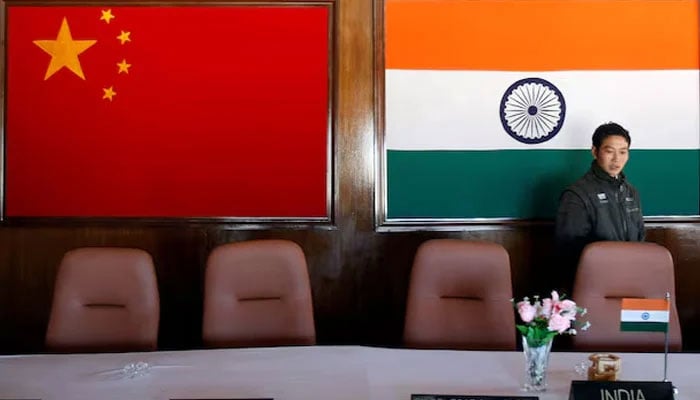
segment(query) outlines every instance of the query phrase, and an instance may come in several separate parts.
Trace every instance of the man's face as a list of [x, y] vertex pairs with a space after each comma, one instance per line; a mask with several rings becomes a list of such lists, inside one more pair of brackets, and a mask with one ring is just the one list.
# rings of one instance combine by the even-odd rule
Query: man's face
[[617, 177], [622, 171], [629, 158], [629, 145], [623, 136], [612, 135], [605, 138], [597, 150], [594, 146], [592, 149], [592, 153], [598, 164], [606, 173], [613, 177]]

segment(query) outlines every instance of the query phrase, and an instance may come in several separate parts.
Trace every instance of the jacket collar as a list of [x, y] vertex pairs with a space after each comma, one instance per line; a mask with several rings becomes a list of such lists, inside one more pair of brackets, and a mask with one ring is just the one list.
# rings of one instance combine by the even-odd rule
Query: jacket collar
[[625, 182], [626, 178], [623, 171], [621, 171], [617, 178], [612, 177], [606, 172], [598, 165], [596, 160], [594, 159], [591, 164], [591, 171], [597, 178], [613, 184], [621, 184]]

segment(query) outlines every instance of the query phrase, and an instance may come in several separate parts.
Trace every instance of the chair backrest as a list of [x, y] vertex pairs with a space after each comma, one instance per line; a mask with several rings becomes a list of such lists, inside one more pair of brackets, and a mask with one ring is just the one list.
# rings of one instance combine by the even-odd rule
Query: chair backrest
[[508, 254], [503, 247], [495, 243], [449, 239], [434, 239], [424, 243], [419, 247], [414, 260], [409, 286], [404, 333], [405, 346], [416, 348], [511, 350], [516, 348], [515, 340], [516, 335], [512, 294], [510, 262]]
[[203, 331], [203, 343], [210, 347], [235, 347], [291, 345], [306, 345], [315, 344], [315, 332], [312, 299], [306, 261], [302, 249], [294, 242], [283, 240], [254, 240], [222, 245], [214, 249], [208, 258], [205, 276]]
[[157, 346], [159, 315], [159, 299], [157, 281], [151, 256], [143, 250], [128, 248], [79, 248], [66, 253], [61, 261], [55, 283], [52, 307], [46, 337], [47, 350], [58, 352], [102, 352], [155, 350]]
[[573, 344], [575, 349], [589, 351], [663, 351], [665, 339], [663, 332], [621, 332], [620, 327], [621, 298], [664, 298], [668, 291], [671, 295], [669, 334], [670, 348], [675, 351], [680, 351], [682, 347], [681, 330], [675, 300], [674, 266], [672, 257], [667, 249], [654, 243], [632, 242], [595, 242], [585, 247], [581, 255], [576, 275], [572, 297], [579, 306], [587, 308], [588, 312], [585, 317], [591, 324], [590, 329], [574, 337]]

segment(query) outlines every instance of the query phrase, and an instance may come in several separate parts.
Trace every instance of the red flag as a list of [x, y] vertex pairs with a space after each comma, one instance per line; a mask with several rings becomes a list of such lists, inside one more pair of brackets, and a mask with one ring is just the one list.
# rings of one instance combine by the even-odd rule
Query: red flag
[[8, 6], [7, 47], [5, 211], [7, 216], [255, 217], [327, 217], [329, 140], [329, 8], [324, 6], [235, 6], [48, 7]]

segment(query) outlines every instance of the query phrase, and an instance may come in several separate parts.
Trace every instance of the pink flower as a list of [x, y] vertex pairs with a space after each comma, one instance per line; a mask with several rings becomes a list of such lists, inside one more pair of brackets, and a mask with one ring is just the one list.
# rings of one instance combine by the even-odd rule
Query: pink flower
[[552, 302], [554, 303], [558, 303], [559, 301], [559, 296], [557, 291], [552, 291], [551, 296]]
[[575, 320], [577, 311], [577, 307], [576, 303], [570, 300], [564, 300], [559, 303], [557, 307], [558, 309], [558, 313], [563, 316], [571, 320]]
[[542, 304], [539, 315], [545, 317], [545, 318], [549, 318], [552, 312], [552, 300], [548, 298], [545, 298], [542, 300]]
[[[529, 343], [543, 344], [554, 336], [560, 334], [567, 334], [576, 335], [578, 330], [574, 329], [577, 325], [576, 316], [585, 314], [585, 309], [579, 308], [574, 301], [566, 299], [566, 296], [560, 296], [557, 291], [551, 291], [551, 298], [540, 298], [536, 295], [532, 299], [525, 297], [519, 303], [512, 300], [524, 324], [520, 324], [516, 325], [518, 330]], [[585, 331], [590, 324], [586, 323], [581, 325], [581, 330]]]
[[517, 307], [519, 315], [523, 322], [528, 323], [533, 320], [535, 316], [537, 311], [535, 307], [528, 301], [522, 301], [517, 303]]
[[556, 331], [561, 334], [565, 332], [569, 328], [571, 324], [571, 320], [570, 319], [559, 314], [553, 314], [550, 319], [548, 325], [548, 329], [551, 331]]

